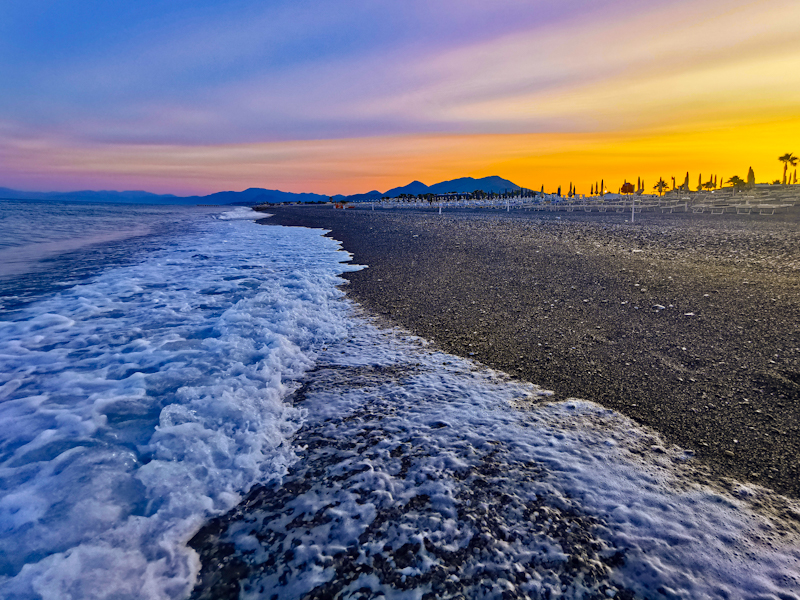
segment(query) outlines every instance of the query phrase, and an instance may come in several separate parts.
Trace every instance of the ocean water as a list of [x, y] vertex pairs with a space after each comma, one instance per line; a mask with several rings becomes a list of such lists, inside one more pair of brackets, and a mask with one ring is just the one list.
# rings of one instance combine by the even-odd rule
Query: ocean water
[[350, 598], [557, 598], [800, 598], [800, 504], [763, 489], [732, 482], [726, 487], [705, 485], [690, 453], [664, 444], [658, 435], [588, 400], [557, 399], [549, 391], [442, 352], [400, 330], [382, 328], [343, 295], [341, 273], [356, 269], [338, 243], [317, 230], [259, 225], [250, 210], [56, 205], [2, 204], [0, 231], [9, 268], [0, 277], [0, 597], [7, 598]]

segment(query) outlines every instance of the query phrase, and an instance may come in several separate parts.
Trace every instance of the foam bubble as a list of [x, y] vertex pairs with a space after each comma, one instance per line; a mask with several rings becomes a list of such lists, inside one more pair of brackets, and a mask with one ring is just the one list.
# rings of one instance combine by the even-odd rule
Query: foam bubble
[[254, 483], [279, 479], [296, 458], [289, 441], [305, 419], [305, 411], [283, 403], [323, 346], [345, 335], [350, 326], [337, 275], [351, 268], [340, 263], [349, 257], [319, 231], [261, 226], [236, 218], [206, 222], [192, 237], [176, 238], [170, 246], [136, 265], [112, 269], [90, 281], [33, 304], [0, 325], [0, 528], [0, 589], [5, 597], [172, 598], [188, 594], [198, 569], [197, 557], [185, 544], [206, 517], [232, 508]]
[[[697, 483], [697, 474], [685, 451], [665, 445], [657, 434], [610, 410], [585, 400], [554, 401], [547, 391], [461, 359], [428, 349], [424, 341], [397, 331], [382, 331], [365, 324], [347, 340], [330, 346], [306, 381], [297, 403], [308, 410], [308, 419], [296, 437], [301, 460], [293, 465], [282, 486], [268, 486], [253, 493], [246, 506], [213, 526], [214, 533], [223, 530], [222, 542], [236, 545], [237, 573], [246, 573], [240, 597], [256, 599], [273, 593], [282, 598], [344, 594], [360, 590], [387, 597], [419, 597], [429, 592], [438, 597], [557, 597], [791, 598], [800, 595], [800, 531], [784, 511], [798, 509], [798, 503], [766, 490], [740, 486], [735, 493]], [[216, 541], [204, 542], [202, 534], [195, 544], [201, 551], [214, 551]]]
[[233, 210], [224, 212], [218, 215], [218, 218], [222, 220], [257, 220], [272, 216], [271, 214], [263, 212], [258, 212], [248, 207], [238, 207]]

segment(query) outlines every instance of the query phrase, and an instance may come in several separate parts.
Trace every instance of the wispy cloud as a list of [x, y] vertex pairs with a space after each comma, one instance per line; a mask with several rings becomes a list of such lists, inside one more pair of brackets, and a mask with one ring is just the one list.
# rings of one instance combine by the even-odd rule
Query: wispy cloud
[[495, 165], [540, 178], [536, 165], [551, 164], [529, 144], [549, 147], [553, 152], [589, 152], [581, 140], [609, 149], [621, 138], [642, 139], [723, 128], [752, 129], [754, 123], [794, 118], [800, 90], [800, 5], [794, 0], [621, 0], [602, 2], [586, 0], [410, 1], [401, 3], [371, 0], [237, 2], [143, 0], [134, 4], [70, 0], [45, 6], [12, 2], [0, 6], [0, 75], [6, 85], [0, 99], [0, 182], [62, 181], [61, 186], [91, 185], [93, 175], [110, 187], [153, 182], [160, 189], [194, 191], [254, 184], [293, 189], [348, 191], [399, 184], [411, 177], [457, 176]]

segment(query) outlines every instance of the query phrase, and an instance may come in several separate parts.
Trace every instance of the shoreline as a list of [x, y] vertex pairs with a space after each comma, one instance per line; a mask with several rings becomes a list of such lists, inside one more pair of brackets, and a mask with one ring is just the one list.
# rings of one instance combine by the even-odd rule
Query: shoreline
[[800, 497], [800, 332], [793, 316], [800, 314], [800, 228], [794, 214], [779, 220], [699, 219], [686, 215], [644, 215], [633, 227], [618, 216], [467, 211], [457, 212], [334, 210], [329, 207], [275, 207], [265, 223], [323, 228], [368, 269], [346, 274], [348, 295], [371, 312], [429, 340], [447, 352], [472, 359], [554, 391], [557, 399], [576, 397], [598, 402], [662, 433], [668, 442], [692, 450], [717, 482], [729, 477], [762, 485], [792, 497]]

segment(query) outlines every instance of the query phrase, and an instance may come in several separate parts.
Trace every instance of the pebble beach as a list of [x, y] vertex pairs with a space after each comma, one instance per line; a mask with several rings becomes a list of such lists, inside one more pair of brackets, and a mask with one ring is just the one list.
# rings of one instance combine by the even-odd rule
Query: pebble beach
[[795, 206], [778, 215], [637, 214], [635, 224], [620, 214], [470, 210], [435, 211], [333, 210], [330, 206], [270, 207], [271, 217], [262, 223], [325, 228], [365, 269], [347, 274], [346, 293], [371, 313], [428, 340], [450, 353], [466, 357], [554, 391], [556, 399], [581, 398], [597, 402], [661, 433], [667, 441], [694, 453], [701, 477], [723, 486], [734, 480], [756, 483], [792, 497], [800, 495], [800, 211]]

